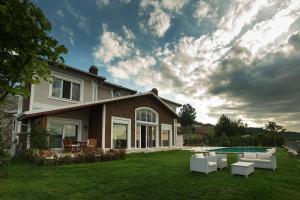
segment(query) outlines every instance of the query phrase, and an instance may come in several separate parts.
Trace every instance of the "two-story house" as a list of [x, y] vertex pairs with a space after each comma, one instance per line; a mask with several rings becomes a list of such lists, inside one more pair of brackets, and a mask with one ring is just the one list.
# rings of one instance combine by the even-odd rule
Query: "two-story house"
[[[29, 132], [31, 127], [38, 126], [50, 130], [49, 145], [52, 148], [63, 148], [62, 142], [64, 138], [70, 138], [75, 141], [85, 141], [90, 138], [95, 138], [98, 142], [98, 146], [102, 148], [122, 148], [126, 149], [135, 148], [146, 148], [169, 147], [176, 145], [177, 121], [178, 117], [176, 113], [176, 108], [182, 106], [175, 102], [159, 97], [157, 88], [145, 93], [138, 93], [134, 90], [115, 84], [108, 82], [105, 77], [98, 75], [98, 69], [94, 66], [90, 66], [89, 73], [66, 65], [64, 68], [55, 66], [48, 62], [53, 78], [52, 82], [41, 80], [40, 84], [36, 85], [26, 85], [30, 91], [30, 98], [20, 100], [17, 118], [21, 125], [20, 132]], [[19, 137], [24, 149], [30, 147], [28, 138]]]

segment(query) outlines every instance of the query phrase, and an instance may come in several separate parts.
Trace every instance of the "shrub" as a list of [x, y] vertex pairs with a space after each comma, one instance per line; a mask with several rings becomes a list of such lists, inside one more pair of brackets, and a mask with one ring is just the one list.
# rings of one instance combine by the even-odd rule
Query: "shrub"
[[[70, 153], [66, 154], [63, 156], [59, 156], [53, 152], [49, 150], [48, 150], [29, 149], [23, 153], [22, 158], [26, 161], [39, 165], [49, 165], [47, 166], [55, 165], [59, 165], [75, 163], [88, 163], [100, 161], [102, 161], [124, 159], [126, 155], [126, 150], [109, 150], [105, 152], [101, 149], [99, 149], [91, 150], [74, 154]], [[48, 158], [51, 157], [53, 158]]]
[[32, 128], [30, 132], [30, 143], [32, 148], [35, 148], [43, 150], [48, 149], [48, 145], [47, 138], [49, 134], [47, 130], [42, 128]]
[[4, 140], [1, 138], [3, 138], [1, 134], [1, 131], [0, 133], [0, 177], [4, 177], [8, 175], [8, 173], [5, 168], [9, 163], [10, 159], [10, 155], [8, 151], [5, 147]]

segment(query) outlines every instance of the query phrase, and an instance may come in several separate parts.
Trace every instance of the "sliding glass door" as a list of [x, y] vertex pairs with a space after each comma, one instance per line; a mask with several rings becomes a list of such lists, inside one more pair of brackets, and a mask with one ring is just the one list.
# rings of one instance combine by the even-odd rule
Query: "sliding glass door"
[[80, 123], [76, 121], [61, 119], [53, 119], [49, 118], [48, 128], [49, 130], [50, 135], [49, 136], [49, 147], [52, 148], [62, 148], [63, 146], [63, 139], [65, 138], [69, 138], [74, 142], [79, 141], [80, 139]]
[[147, 147], [155, 147], [156, 137], [156, 127], [154, 126], [147, 126]]

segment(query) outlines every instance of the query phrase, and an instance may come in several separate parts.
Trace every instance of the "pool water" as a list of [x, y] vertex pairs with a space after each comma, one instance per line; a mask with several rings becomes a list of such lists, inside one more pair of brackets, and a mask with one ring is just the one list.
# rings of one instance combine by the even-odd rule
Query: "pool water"
[[212, 149], [208, 151], [210, 151], [218, 153], [235, 153], [252, 152], [267, 152], [265, 151], [269, 148], [265, 147], [225, 147], [227, 148]]

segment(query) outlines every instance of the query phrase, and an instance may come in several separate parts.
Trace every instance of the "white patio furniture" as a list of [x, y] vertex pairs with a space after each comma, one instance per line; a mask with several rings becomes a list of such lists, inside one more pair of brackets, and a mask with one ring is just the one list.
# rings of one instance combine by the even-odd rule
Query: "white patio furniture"
[[217, 157], [215, 156], [205, 156], [202, 154], [194, 154], [190, 159], [190, 169], [191, 173], [192, 171], [205, 173], [207, 174], [212, 172], [217, 171]]
[[222, 169], [226, 167], [227, 167], [227, 154], [217, 154], [214, 152], [210, 152], [209, 155], [212, 156], [216, 156], [217, 158], [217, 168]]
[[273, 156], [276, 152], [276, 148], [269, 148], [271, 149], [267, 149], [267, 152], [271, 153]]
[[246, 177], [246, 178], [252, 173], [254, 173], [254, 163], [248, 162], [238, 162], [231, 165], [231, 171], [232, 175], [236, 174], [237, 175], [242, 175]]
[[227, 154], [217, 154], [217, 168], [222, 169], [226, 167], [227, 167]]
[[238, 154], [238, 161], [255, 163], [254, 164], [254, 167], [257, 168], [272, 169], [273, 171], [277, 168], [277, 164], [276, 157], [274, 154], [273, 156], [271, 152], [261, 153], [246, 153], [246, 152], [242, 154]]

